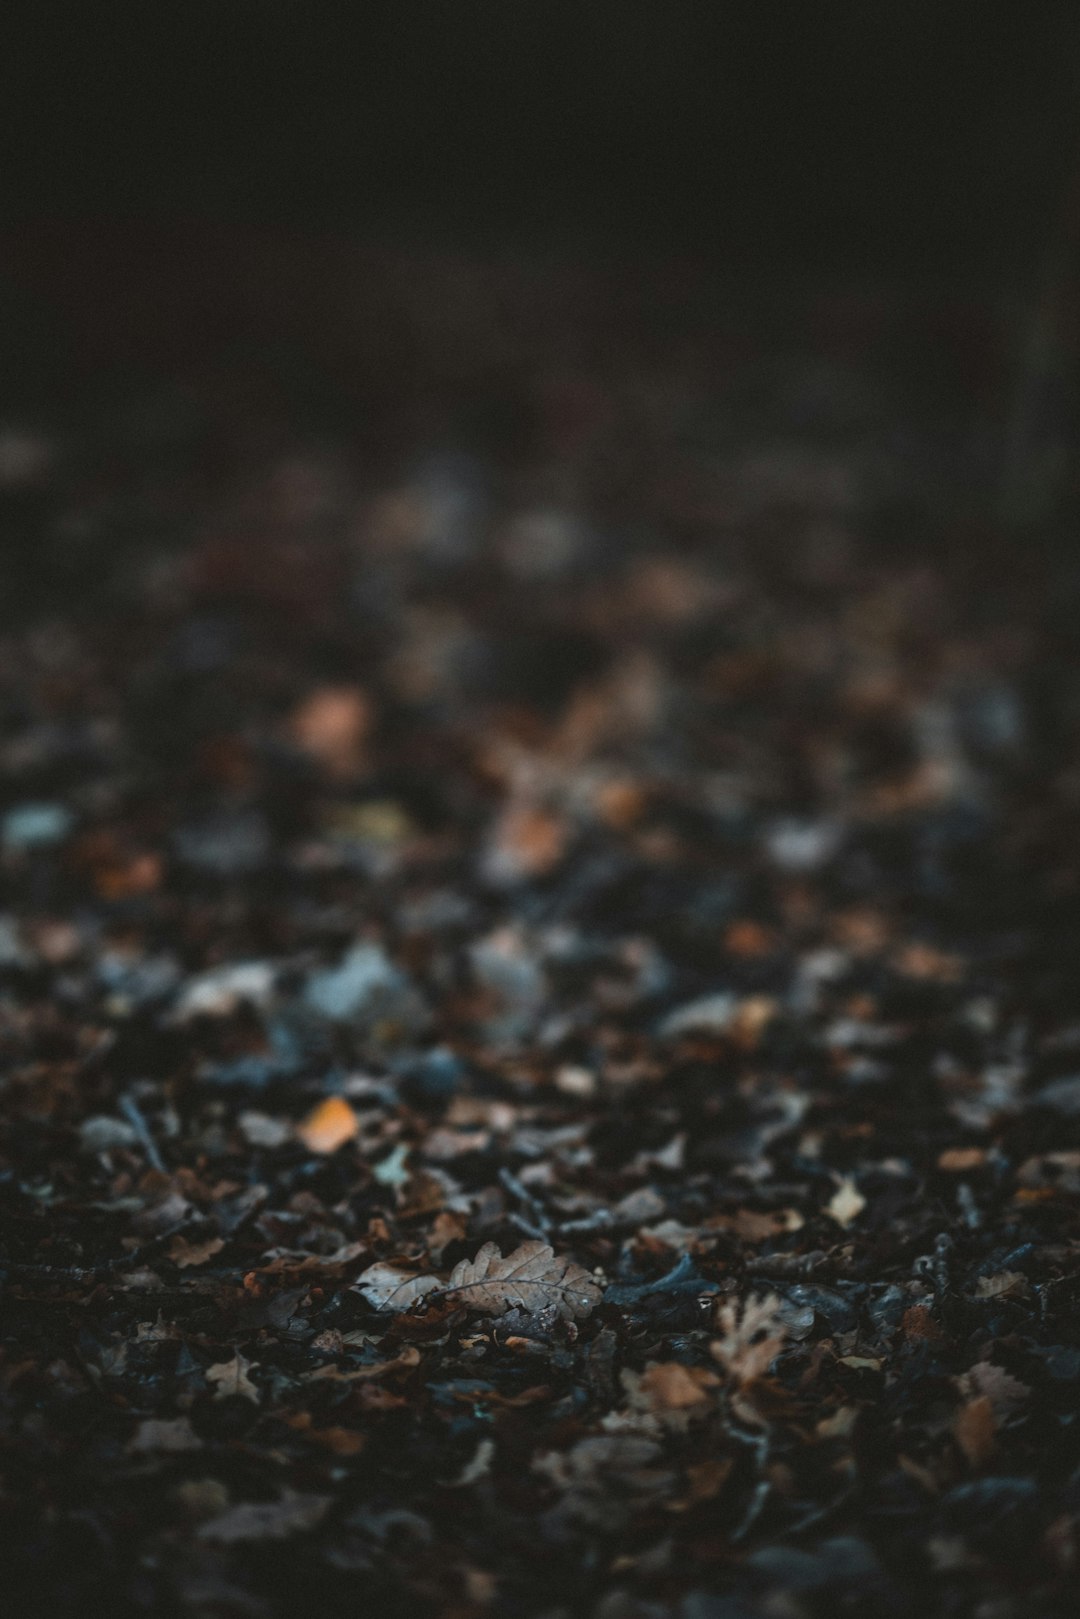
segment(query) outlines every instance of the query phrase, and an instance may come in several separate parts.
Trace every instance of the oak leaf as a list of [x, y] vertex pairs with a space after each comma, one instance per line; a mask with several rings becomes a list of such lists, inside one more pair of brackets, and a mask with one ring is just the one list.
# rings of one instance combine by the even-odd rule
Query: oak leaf
[[761, 1298], [751, 1294], [740, 1309], [736, 1302], [727, 1299], [717, 1309], [716, 1321], [722, 1336], [710, 1345], [710, 1352], [738, 1385], [750, 1384], [764, 1375], [784, 1344], [787, 1328], [777, 1314], [782, 1301], [776, 1296], [771, 1294]]
[[376, 1309], [403, 1312], [421, 1298], [437, 1293], [449, 1301], [485, 1314], [500, 1315], [515, 1307], [534, 1317], [545, 1311], [562, 1320], [581, 1319], [588, 1315], [601, 1299], [601, 1286], [589, 1272], [568, 1258], [556, 1256], [549, 1245], [535, 1240], [523, 1243], [505, 1259], [495, 1243], [485, 1243], [473, 1260], [461, 1260], [444, 1283], [430, 1275], [415, 1275], [381, 1262], [362, 1272], [355, 1285]]
[[257, 1403], [260, 1395], [257, 1388], [247, 1375], [254, 1363], [245, 1359], [238, 1351], [231, 1360], [210, 1366], [205, 1373], [207, 1382], [217, 1384], [214, 1396], [215, 1400], [236, 1396], [247, 1398]]
[[589, 1314], [601, 1298], [601, 1286], [589, 1272], [569, 1258], [556, 1256], [550, 1245], [534, 1240], [523, 1243], [504, 1259], [495, 1243], [485, 1243], [473, 1260], [461, 1260], [451, 1273], [445, 1291], [459, 1296], [472, 1308], [487, 1314], [500, 1315], [516, 1305], [530, 1315], [550, 1308], [562, 1320], [582, 1319]]

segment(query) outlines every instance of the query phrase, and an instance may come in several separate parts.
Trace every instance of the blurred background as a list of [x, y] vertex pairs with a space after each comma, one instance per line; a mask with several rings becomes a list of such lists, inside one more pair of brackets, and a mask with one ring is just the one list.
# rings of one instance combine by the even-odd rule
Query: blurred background
[[[493, 696], [538, 692], [552, 659], [566, 670], [556, 701], [589, 665], [595, 636], [565, 623], [565, 591], [623, 566], [786, 567], [797, 558], [840, 593], [859, 558], [948, 560], [974, 592], [1005, 575], [1022, 588], [1051, 554], [1068, 600], [1075, 490], [1079, 14], [1072, 4], [680, 4], [252, 5], [4, 9], [0, 123], [5, 197], [0, 245], [0, 522], [3, 611], [13, 625], [125, 607], [146, 614], [157, 593], [289, 629], [306, 614], [323, 625], [326, 663], [378, 660], [398, 634], [435, 668]], [[491, 651], [493, 630], [461, 626], [476, 608], [475, 570], [505, 589], [492, 616], [524, 625], [533, 652]], [[558, 608], [546, 630], [540, 585]]]
[[911, 430], [920, 412], [950, 424], [957, 481], [998, 468], [1010, 514], [1049, 516], [1064, 491], [1063, 448], [1072, 384], [1080, 19], [1066, 3], [752, 4], [491, 4], [331, 7], [234, 2], [223, 6], [5, 7], [1, 120], [4, 204], [0, 267], [0, 351], [7, 418], [56, 424], [162, 382], [198, 390], [224, 374], [302, 424], [370, 432], [373, 410], [410, 440], [513, 434], [500, 390], [528, 369], [590, 368], [603, 346], [648, 351], [739, 415], [732, 379], [763, 350], [801, 356], [803, 380], [773, 387], [775, 408], [818, 423], [833, 410], [865, 421], [874, 408]]

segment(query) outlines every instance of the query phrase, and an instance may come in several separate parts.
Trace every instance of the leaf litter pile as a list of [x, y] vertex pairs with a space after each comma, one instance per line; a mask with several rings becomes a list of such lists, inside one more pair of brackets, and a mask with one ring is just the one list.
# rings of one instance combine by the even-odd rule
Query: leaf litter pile
[[16, 424], [0, 442], [5, 522], [23, 542], [0, 659], [4, 721], [0, 945], [3, 1582], [15, 1613], [220, 1616], [397, 1614], [475, 1619], [811, 1619], [832, 1613], [1073, 1614], [1080, 1553], [1080, 666], [1073, 637], [1080, 592], [1067, 556], [1003, 549], [953, 513], [932, 454], [942, 423], [905, 447], [849, 347], [829, 366], [638, 333], [626, 309], [591, 309], [591, 345], [554, 344], [475, 289], [476, 313], [413, 309], [429, 359], [386, 390], [387, 442], [354, 445], [343, 428], [303, 438], [283, 405], [224, 365], [97, 425], [39, 438]]

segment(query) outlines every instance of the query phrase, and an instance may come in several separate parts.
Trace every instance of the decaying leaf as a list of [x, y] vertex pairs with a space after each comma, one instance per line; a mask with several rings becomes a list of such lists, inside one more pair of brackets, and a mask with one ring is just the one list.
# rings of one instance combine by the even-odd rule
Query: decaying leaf
[[378, 1310], [406, 1311], [417, 1299], [438, 1293], [449, 1300], [485, 1314], [500, 1315], [515, 1307], [532, 1316], [549, 1309], [558, 1320], [584, 1319], [596, 1305], [603, 1294], [599, 1283], [590, 1273], [570, 1259], [556, 1256], [549, 1245], [535, 1240], [524, 1243], [504, 1259], [495, 1243], [485, 1243], [473, 1260], [461, 1260], [444, 1283], [433, 1276], [417, 1276], [381, 1262], [368, 1268], [357, 1280], [356, 1286]]
[[240, 1396], [259, 1403], [259, 1391], [248, 1375], [255, 1363], [247, 1360], [237, 1351], [231, 1360], [210, 1366], [206, 1371], [206, 1381], [216, 1385], [214, 1398], [218, 1400], [234, 1396]]
[[722, 1336], [710, 1344], [710, 1351], [731, 1378], [739, 1385], [747, 1384], [764, 1375], [784, 1344], [787, 1329], [778, 1314], [782, 1301], [775, 1295], [771, 1294], [761, 1298], [751, 1295], [740, 1308], [736, 1301], [726, 1300], [717, 1307], [716, 1322]]
[[498, 1316], [515, 1305], [531, 1315], [551, 1307], [561, 1320], [584, 1319], [601, 1299], [601, 1287], [595, 1278], [581, 1266], [566, 1257], [557, 1257], [549, 1245], [535, 1240], [524, 1243], [504, 1259], [495, 1243], [485, 1243], [473, 1260], [462, 1260], [452, 1271], [446, 1287], [447, 1294], [456, 1295], [470, 1308]]

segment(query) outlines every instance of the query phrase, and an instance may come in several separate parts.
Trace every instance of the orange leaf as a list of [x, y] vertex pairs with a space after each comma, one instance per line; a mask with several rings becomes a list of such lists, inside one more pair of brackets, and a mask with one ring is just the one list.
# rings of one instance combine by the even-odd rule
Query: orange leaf
[[330, 1097], [315, 1107], [296, 1128], [297, 1135], [309, 1151], [322, 1154], [331, 1154], [355, 1136], [358, 1130], [358, 1119], [350, 1105], [342, 1097]]

